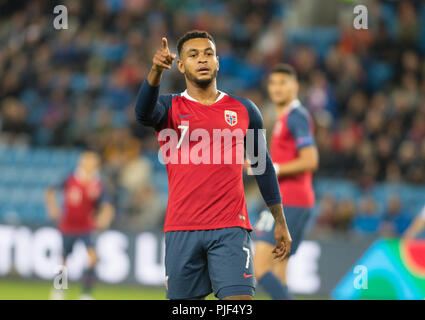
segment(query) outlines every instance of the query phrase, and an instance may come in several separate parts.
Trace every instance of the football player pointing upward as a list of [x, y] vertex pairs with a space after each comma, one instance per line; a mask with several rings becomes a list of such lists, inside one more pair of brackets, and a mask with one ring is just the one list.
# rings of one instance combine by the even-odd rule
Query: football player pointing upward
[[[200, 299], [212, 292], [220, 299], [251, 299], [254, 293], [255, 284], [253, 270], [250, 233], [252, 229], [248, 217], [243, 188], [243, 163], [195, 163], [191, 161], [187, 163], [166, 163], [169, 186], [169, 196], [164, 227], [166, 246], [165, 256], [167, 299]], [[248, 128], [257, 131], [262, 128], [262, 120], [260, 112], [250, 100], [234, 96], [217, 90], [216, 79], [219, 68], [219, 63], [214, 40], [206, 31], [192, 31], [185, 34], [178, 42], [177, 46], [179, 57], [177, 64], [178, 70], [184, 75], [187, 88], [183, 93], [170, 95], [159, 95], [159, 88], [163, 71], [169, 69], [176, 58], [175, 54], [170, 53], [166, 39], [162, 38], [162, 49], [158, 50], [153, 59], [153, 66], [138, 95], [135, 110], [137, 120], [144, 125], [154, 127], [158, 134], [158, 140], [162, 147], [166, 142], [161, 139], [161, 129], [172, 129], [178, 136], [180, 142], [185, 141], [190, 152], [198, 142], [191, 138], [201, 129], [211, 135], [217, 130], [241, 131], [245, 134]], [[276, 221], [274, 253], [274, 258], [283, 259], [290, 251], [291, 240], [285, 221], [277, 179], [270, 157], [265, 153], [265, 171], [255, 176], [264, 199]], [[213, 139], [209, 139], [202, 148], [213, 158]], [[181, 157], [184, 149], [179, 142], [171, 147]], [[263, 136], [255, 141], [254, 149], [258, 149], [265, 141]], [[232, 141], [231, 150], [236, 150], [239, 144]], [[226, 151], [221, 148], [219, 157]]]

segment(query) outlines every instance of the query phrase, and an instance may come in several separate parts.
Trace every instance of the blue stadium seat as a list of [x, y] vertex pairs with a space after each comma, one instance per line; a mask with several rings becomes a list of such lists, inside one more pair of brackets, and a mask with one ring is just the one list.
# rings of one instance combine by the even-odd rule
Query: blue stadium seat
[[22, 218], [20, 214], [17, 210], [16, 206], [13, 205], [9, 203], [8, 203], [1, 205], [1, 215], [2, 223], [15, 224], [23, 223], [22, 222]]
[[338, 200], [349, 198], [357, 198], [360, 194], [360, 192], [356, 186], [352, 182], [344, 180], [338, 179], [317, 179], [314, 185], [315, 190], [318, 198], [324, 195], [332, 195]]
[[6, 165], [10, 166], [13, 164], [14, 152], [14, 148], [9, 147], [2, 145], [0, 145], [0, 165]]
[[153, 184], [154, 186], [160, 193], [162, 195], [168, 196], [168, 179], [166, 171], [158, 171], [153, 174]]
[[398, 28], [398, 22], [397, 15], [396, 2], [392, 3], [387, 2], [381, 4], [380, 7], [382, 14], [382, 18], [389, 33], [393, 38], [396, 37]]
[[3, 165], [1, 177], [2, 184], [10, 186], [21, 180], [21, 175], [22, 177], [20, 170], [19, 171], [16, 167], [4, 166]]
[[35, 149], [34, 148], [31, 155], [31, 163], [32, 165], [41, 166], [46, 166], [50, 165], [51, 153], [53, 152], [49, 149], [39, 148]]
[[8, 189], [7, 186], [0, 185], [0, 204], [6, 203], [8, 201], [9, 195]]
[[7, 172], [10, 168], [9, 166], [4, 165], [0, 164], [0, 172], [3, 174], [0, 174], [0, 185], [1, 185], [8, 179], [5, 179]]
[[27, 148], [15, 148], [12, 154], [13, 159], [12, 160], [12, 164], [16, 166], [27, 166], [30, 164], [31, 160], [32, 153], [31, 149]]
[[330, 48], [339, 40], [340, 34], [338, 28], [328, 27], [330, 28], [301, 29], [291, 29], [288, 33], [288, 37], [293, 44], [298, 45], [306, 45], [314, 47], [320, 59], [323, 59]]
[[27, 190], [24, 188], [14, 188], [10, 190], [9, 198], [9, 202], [15, 204], [21, 204], [26, 203], [28, 202], [27, 197]]

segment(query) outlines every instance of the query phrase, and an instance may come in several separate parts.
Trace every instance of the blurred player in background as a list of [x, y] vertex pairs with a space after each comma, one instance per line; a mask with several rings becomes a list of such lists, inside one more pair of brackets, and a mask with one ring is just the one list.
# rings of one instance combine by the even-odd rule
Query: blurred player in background
[[421, 211], [407, 229], [404, 233], [403, 238], [407, 240], [416, 238], [425, 228], [425, 206], [424, 206]]
[[[97, 260], [97, 255], [94, 246], [93, 238], [95, 231], [107, 229], [110, 225], [114, 216], [114, 208], [106, 195], [105, 188], [100, 176], [100, 157], [96, 152], [86, 151], [80, 156], [78, 165], [74, 173], [67, 177], [61, 185], [50, 188], [46, 191], [46, 195], [45, 200], [48, 213], [53, 220], [58, 222], [58, 228], [62, 234], [63, 244], [63, 264], [65, 267], [67, 256], [72, 252], [75, 242], [81, 240], [86, 246], [89, 259], [89, 264], [83, 274], [83, 289], [80, 299], [91, 299], [91, 293], [95, 278], [95, 267]], [[52, 288], [51, 299], [64, 299], [64, 294], [63, 290]], [[57, 203], [56, 194], [59, 190], [63, 191], [64, 197], [64, 205], [62, 210]]]
[[[293, 241], [290, 255], [295, 254], [303, 237], [307, 223], [310, 218], [315, 199], [312, 183], [312, 173], [318, 166], [318, 154], [313, 135], [312, 120], [308, 112], [301, 104], [297, 98], [298, 88], [297, 76], [293, 68], [285, 64], [279, 64], [272, 69], [268, 79], [268, 91], [271, 101], [275, 104], [278, 119], [272, 133], [270, 150], [273, 163], [278, 177], [282, 200], [289, 230]], [[272, 214], [267, 210], [263, 210], [255, 227], [255, 250], [254, 261], [256, 278], [261, 286], [270, 294], [273, 299], [291, 299], [287, 284], [286, 272], [289, 255], [283, 263], [274, 261], [272, 253], [274, 240], [273, 235], [275, 226]]]
[[[253, 299], [255, 284], [251, 250], [251, 227], [248, 216], [243, 187], [243, 153], [241, 163], [224, 164], [187, 162], [166, 163], [169, 183], [169, 196], [164, 228], [166, 243], [165, 256], [167, 299], [202, 299], [212, 292], [220, 299]], [[155, 127], [161, 147], [166, 144], [161, 138], [161, 129], [168, 129], [178, 135], [178, 141], [182, 142], [186, 136], [187, 147], [192, 150], [196, 142], [191, 137], [195, 129], [202, 128], [212, 137], [214, 130], [238, 129], [245, 135], [248, 129], [252, 129], [256, 134], [262, 127], [262, 118], [258, 109], [252, 101], [217, 91], [216, 80], [219, 64], [214, 39], [205, 31], [192, 31], [185, 34], [177, 43], [179, 58], [177, 65], [179, 71], [184, 74], [187, 88], [183, 93], [171, 95], [159, 95], [159, 88], [163, 71], [170, 68], [177, 55], [170, 53], [166, 38], [162, 38], [162, 49], [157, 51], [153, 59], [153, 66], [138, 95], [135, 111], [137, 120], [144, 125]], [[276, 222], [274, 237], [275, 241], [274, 258], [283, 259], [290, 251], [291, 238], [286, 225], [276, 174], [266, 148], [265, 136], [261, 136], [254, 140], [254, 151], [264, 150], [265, 171], [255, 176], [261, 192]], [[227, 152], [238, 153], [235, 149], [241, 145], [233, 140], [230, 147], [224, 151], [223, 145], [214, 156], [223, 156]], [[175, 140], [171, 144], [172, 151], [182, 157], [183, 146]], [[213, 158], [213, 137], [202, 145]], [[241, 143], [248, 153], [248, 148], [244, 145], [244, 136]]]

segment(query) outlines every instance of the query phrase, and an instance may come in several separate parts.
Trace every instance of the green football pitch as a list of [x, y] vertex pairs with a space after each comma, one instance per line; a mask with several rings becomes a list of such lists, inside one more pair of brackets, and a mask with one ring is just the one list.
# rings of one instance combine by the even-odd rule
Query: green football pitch
[[[122, 285], [112, 285], [98, 283], [93, 290], [93, 298], [97, 300], [161, 300], [165, 299], [165, 288], [161, 287], [151, 287], [131, 285], [126, 286]], [[51, 282], [31, 280], [31, 281], [8, 279], [3, 279], [0, 279], [0, 300], [48, 300], [51, 287]], [[70, 282], [66, 291], [66, 298], [71, 300], [78, 299], [81, 293], [81, 287], [80, 283]], [[255, 299], [264, 300], [270, 299], [265, 293], [259, 292], [255, 294]], [[296, 298], [307, 299], [322, 299], [319, 297], [300, 297], [296, 296]], [[211, 294], [207, 297], [208, 301], [217, 299]]]
[[[99, 284], [94, 287], [92, 297], [97, 300], [161, 300], [165, 299], [165, 288], [161, 287], [151, 287], [131, 285], [126, 286], [122, 285]], [[0, 282], [0, 300], [30, 300], [34, 299], [39, 300], [48, 300], [51, 288], [51, 282], [15, 280], [2, 279]], [[66, 292], [66, 298], [71, 300], [78, 299], [81, 293], [81, 285], [77, 282], [69, 282]], [[209, 299], [216, 299], [212, 294], [206, 298]], [[267, 299], [267, 296], [263, 294], [260, 298]]]

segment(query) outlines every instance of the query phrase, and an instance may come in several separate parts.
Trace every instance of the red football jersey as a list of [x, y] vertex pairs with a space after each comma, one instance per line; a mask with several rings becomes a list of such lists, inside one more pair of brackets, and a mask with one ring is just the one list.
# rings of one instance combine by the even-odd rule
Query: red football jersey
[[265, 138], [262, 134], [262, 117], [257, 107], [249, 100], [221, 92], [213, 105], [203, 105], [188, 95], [186, 91], [180, 94], [159, 95], [159, 86], [153, 87], [145, 80], [139, 92], [135, 108], [136, 118], [141, 124], [154, 127], [157, 132], [160, 148], [168, 174], [169, 193], [164, 228], [164, 232], [217, 229], [232, 227], [239, 227], [253, 230], [248, 217], [243, 185], [243, 168], [245, 151], [253, 163], [257, 163], [255, 177], [263, 198], [268, 206], [281, 203], [278, 183], [271, 159], [267, 151]]
[[[312, 120], [308, 112], [301, 104], [299, 100], [294, 100], [288, 108], [283, 113], [277, 121], [274, 127], [271, 139], [271, 144], [270, 151], [273, 163], [285, 163], [294, 160], [298, 155], [298, 149], [315, 144], [313, 134], [313, 125]], [[300, 174], [278, 177], [279, 185], [282, 198], [282, 203], [289, 206], [308, 207], [313, 207], [315, 200], [314, 190], [312, 184], [312, 172], [305, 172]]]
[[[241, 227], [252, 230], [248, 217], [243, 184], [243, 164], [236, 164], [236, 152], [232, 152], [232, 164], [213, 164], [213, 139], [211, 141], [204, 146], [210, 150], [210, 164], [195, 164], [191, 161], [187, 164], [183, 164], [182, 156], [183, 146], [178, 149], [179, 160], [177, 164], [166, 164], [169, 180], [169, 195], [164, 228], [163, 232], [181, 230], [217, 229], [225, 227]], [[198, 139], [194, 140], [190, 139], [195, 129], [205, 129], [212, 138], [214, 129], [227, 129], [231, 130], [240, 129], [245, 133], [249, 125], [249, 117], [247, 109], [242, 103], [226, 94], [222, 93], [214, 104], [207, 106], [199, 103], [185, 92], [173, 98], [167, 119], [162, 129], [166, 128], [175, 130], [178, 134], [179, 141], [185, 129], [181, 126], [189, 126], [182, 141], [188, 143], [189, 149], [189, 155], [193, 147], [198, 143]], [[236, 139], [232, 139], [231, 150], [235, 150], [237, 143]], [[224, 155], [224, 143], [221, 143], [221, 154]], [[161, 147], [166, 141], [159, 141]]]
[[99, 177], [93, 178], [91, 182], [85, 183], [78, 179], [78, 173], [74, 173], [67, 178], [62, 185], [63, 189], [64, 200], [63, 213], [60, 221], [58, 227], [61, 232], [67, 234], [75, 234], [89, 232], [93, 231], [95, 227], [94, 222], [94, 218], [99, 204], [104, 197], [104, 186]]

